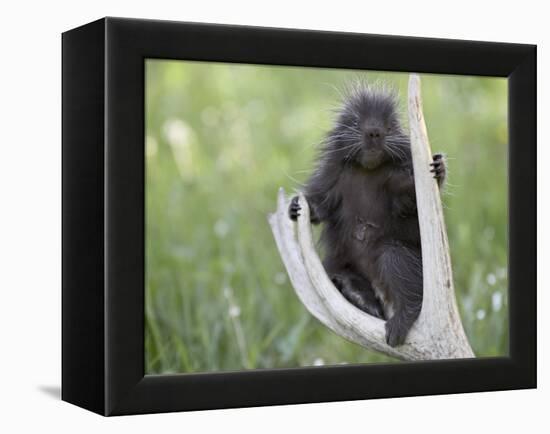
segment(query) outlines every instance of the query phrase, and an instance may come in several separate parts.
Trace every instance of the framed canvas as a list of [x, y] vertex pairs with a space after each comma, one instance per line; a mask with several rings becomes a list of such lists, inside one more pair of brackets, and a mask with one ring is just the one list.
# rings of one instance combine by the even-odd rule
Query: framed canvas
[[[536, 47], [529, 45], [109, 18], [105, 18], [62, 34], [63, 118], [62, 399], [103, 415], [114, 415], [515, 389], [536, 387]], [[325, 210], [328, 193], [316, 202], [313, 185], [341, 149], [354, 149], [341, 160], [362, 176], [399, 164], [412, 183], [412, 214], [395, 214], [416, 223], [415, 250], [392, 238], [374, 255], [371, 233], [381, 234], [380, 224], [404, 222], [391, 214], [362, 220], [358, 214], [338, 213], [338, 222], [350, 214], [358, 226], [333, 223], [336, 211], [357, 205], [344, 196], [359, 184], [352, 182], [334, 207]], [[415, 314], [405, 326], [396, 320], [413, 293], [397, 294], [400, 283], [420, 282]], [[379, 142], [394, 152], [376, 165], [354, 144], [342, 146], [354, 133], [366, 148]], [[341, 241], [347, 235], [371, 249], [371, 263], [349, 253], [352, 245]], [[397, 206], [389, 186], [381, 189], [388, 199], [368, 199], [393, 211]], [[418, 256], [419, 281], [400, 250]], [[310, 221], [324, 227], [320, 246]], [[377, 126], [370, 123], [375, 110], [386, 114]], [[361, 285], [354, 283], [364, 265], [366, 279]], [[390, 254], [383, 268], [371, 265]], [[435, 152], [441, 148], [447, 155], [431, 154], [428, 134]]]

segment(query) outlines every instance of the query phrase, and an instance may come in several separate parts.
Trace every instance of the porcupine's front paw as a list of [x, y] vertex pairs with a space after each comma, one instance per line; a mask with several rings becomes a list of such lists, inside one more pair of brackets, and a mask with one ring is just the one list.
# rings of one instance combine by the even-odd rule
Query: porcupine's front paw
[[444, 155], [440, 153], [433, 154], [433, 162], [429, 165], [433, 168], [429, 171], [434, 174], [433, 176], [437, 181], [439, 186], [441, 187], [445, 181], [447, 169], [446, 167], [446, 163]]
[[300, 215], [299, 211], [301, 210], [301, 207], [299, 203], [299, 198], [300, 197], [296, 196], [292, 198], [292, 199], [289, 206], [289, 218], [294, 221], [298, 220], [297, 219]]

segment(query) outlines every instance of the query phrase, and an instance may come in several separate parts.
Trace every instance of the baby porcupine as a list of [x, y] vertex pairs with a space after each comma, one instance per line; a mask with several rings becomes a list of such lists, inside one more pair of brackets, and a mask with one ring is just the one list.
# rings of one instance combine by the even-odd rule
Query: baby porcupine
[[[316, 166], [304, 189], [304, 193], [309, 205], [312, 223], [323, 223], [321, 239], [325, 254], [323, 264], [330, 278], [346, 299], [362, 310], [386, 321], [386, 342], [392, 346], [402, 345], [421, 309], [423, 292], [422, 260], [412, 161], [409, 138], [402, 128], [398, 114], [397, 93], [386, 88], [361, 84], [349, 91], [338, 114], [336, 122], [323, 143]], [[446, 170], [445, 162], [441, 154], [435, 154], [431, 165], [425, 169], [431, 171], [441, 187], [444, 181]], [[296, 196], [290, 203], [289, 214], [294, 221], [299, 215], [300, 207]]]

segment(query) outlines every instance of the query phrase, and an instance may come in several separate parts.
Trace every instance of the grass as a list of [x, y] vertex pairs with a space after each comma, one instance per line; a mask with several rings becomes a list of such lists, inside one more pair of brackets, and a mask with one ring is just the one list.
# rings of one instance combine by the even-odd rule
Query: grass
[[[368, 73], [354, 71], [149, 60], [146, 65], [146, 365], [148, 374], [293, 367], [324, 364], [394, 362], [389, 358], [351, 344], [321, 325], [302, 306], [292, 290], [265, 217], [273, 210], [279, 185], [291, 192], [307, 179], [315, 154], [315, 147], [330, 126], [332, 111], [339, 103], [338, 89], [360, 76], [369, 80], [383, 79], [399, 88], [402, 96], [406, 94], [407, 75], [398, 73]], [[448, 153], [450, 177], [444, 200], [457, 297], [465, 328], [478, 357], [508, 354], [507, 263], [507, 96], [505, 79], [423, 75], [423, 95], [432, 149]]]

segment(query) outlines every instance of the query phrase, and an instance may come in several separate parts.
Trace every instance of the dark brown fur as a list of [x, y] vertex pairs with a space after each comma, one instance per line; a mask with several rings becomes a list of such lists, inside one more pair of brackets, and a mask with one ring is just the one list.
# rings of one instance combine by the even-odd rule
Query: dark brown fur
[[[321, 240], [325, 254], [324, 265], [328, 274], [346, 299], [364, 311], [379, 318], [386, 319], [386, 339], [389, 345], [395, 346], [403, 343], [410, 328], [419, 315], [422, 304], [422, 260], [413, 171], [409, 139], [401, 127], [397, 111], [397, 97], [392, 91], [364, 86], [352, 90], [345, 101], [334, 126], [324, 142], [317, 165], [304, 190], [311, 210], [311, 223], [324, 223]], [[445, 165], [441, 154], [436, 154], [431, 169], [441, 186], [445, 175]], [[297, 219], [300, 208], [295, 197], [289, 208], [290, 218]]]

